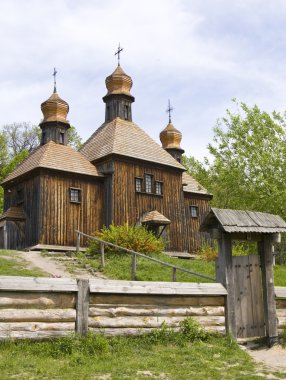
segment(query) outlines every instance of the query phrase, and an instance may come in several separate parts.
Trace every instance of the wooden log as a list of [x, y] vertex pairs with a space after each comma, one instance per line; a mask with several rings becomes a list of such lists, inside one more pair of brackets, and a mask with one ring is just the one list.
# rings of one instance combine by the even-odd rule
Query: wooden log
[[77, 301], [76, 308], [76, 332], [81, 335], [86, 335], [88, 330], [88, 321], [89, 299], [89, 281], [84, 279], [78, 279], [77, 285], [78, 285]]
[[[119, 306], [113, 305], [113, 307], [102, 305], [103, 306], [93, 307], [89, 309], [89, 317], [104, 316], [108, 317], [129, 316], [164, 316], [168, 317], [175, 316], [208, 316], [206, 315], [215, 316], [224, 316], [224, 307], [190, 307], [184, 308], [180, 307], [176, 308], [172, 307], [160, 307], [162, 308], [148, 306], [140, 307]], [[285, 314], [286, 316], [286, 309]]]
[[286, 287], [281, 287], [275, 286], [275, 294], [276, 298], [286, 298]]
[[[126, 327], [128, 328], [92, 328], [88, 329], [95, 334], [102, 334], [106, 336], [138, 336], [151, 333], [152, 332], [156, 330], [156, 328], [130, 328]], [[225, 334], [225, 327], [223, 326], [206, 326], [205, 329], [210, 332], [214, 332], [218, 333]], [[179, 327], [175, 327], [171, 329], [174, 331], [179, 331]]]
[[221, 284], [215, 283], [190, 283], [156, 282], [130, 281], [108, 280], [96, 280], [90, 279], [90, 293], [110, 293], [117, 294], [115, 293], [134, 294], [149, 294], [172, 295], [197, 295], [212, 296], [227, 295], [226, 289]]
[[111, 294], [90, 294], [90, 306], [101, 304], [116, 304], [139, 305], [165, 305], [170, 306], [174, 305], [179, 306], [224, 306], [225, 301], [224, 297], [216, 296], [205, 297], [195, 296], [175, 296], [161, 295], [163, 296], [155, 295], [139, 295]]
[[286, 317], [286, 309], [276, 309], [276, 313], [277, 317]]
[[7, 331], [45, 331], [74, 331], [75, 329], [75, 322], [57, 323], [29, 322], [16, 322], [12, 323], [12, 322], [5, 323], [1, 322], [0, 325], [0, 332]]
[[286, 299], [276, 299], [276, 308], [282, 309], [286, 309]]
[[286, 327], [286, 317], [280, 317], [276, 318], [278, 319], [278, 326], [281, 327]]
[[71, 309], [53, 309], [43, 310], [27, 309], [29, 310], [23, 309], [2, 309], [0, 312], [0, 322], [27, 322], [25, 321], [38, 322], [70, 322], [75, 321], [76, 317], [76, 311]]
[[68, 336], [70, 335], [70, 331], [37, 331], [33, 332], [29, 331], [2, 331], [4, 332], [0, 332], [0, 340], [15, 339], [22, 339], [37, 340], [41, 340], [54, 338], [58, 338]]
[[[179, 326], [179, 323], [185, 319], [185, 317], [146, 317], [119, 317], [115, 318], [103, 317], [99, 317], [89, 318], [89, 327], [105, 328], [108, 327], [116, 328], [127, 327], [141, 328], [148, 327], [160, 327], [164, 321], [169, 327]], [[221, 316], [208, 316], [206, 317], [194, 317], [198, 322], [204, 326], [212, 326], [210, 325], [219, 326], [225, 326], [225, 318]]]
[[132, 271], [131, 275], [132, 281], [136, 281], [136, 255], [134, 252], [132, 255]]
[[1, 292], [0, 303], [0, 308], [31, 308], [43, 309], [56, 308], [64, 308], [62, 309], [71, 308], [75, 308], [75, 293], [53, 293], [49, 294], [47, 293], [9, 292]]
[[100, 247], [101, 263], [101, 268], [104, 268], [105, 266], [105, 256], [104, 243], [100, 242]]
[[0, 276], [0, 290], [11, 291], [22, 291], [45, 292], [43, 291], [52, 292], [75, 292], [78, 290], [77, 283], [75, 279], [67, 278], [59, 278], [29, 277], [7, 276]]

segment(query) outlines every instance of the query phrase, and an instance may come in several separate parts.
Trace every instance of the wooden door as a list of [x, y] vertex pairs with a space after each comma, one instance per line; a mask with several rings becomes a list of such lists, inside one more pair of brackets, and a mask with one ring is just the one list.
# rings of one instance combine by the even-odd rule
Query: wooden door
[[236, 318], [237, 338], [256, 337], [265, 336], [265, 330], [264, 315], [262, 291], [260, 264], [259, 255], [250, 255], [248, 256], [237, 256], [233, 257], [234, 288], [235, 288], [235, 310]]

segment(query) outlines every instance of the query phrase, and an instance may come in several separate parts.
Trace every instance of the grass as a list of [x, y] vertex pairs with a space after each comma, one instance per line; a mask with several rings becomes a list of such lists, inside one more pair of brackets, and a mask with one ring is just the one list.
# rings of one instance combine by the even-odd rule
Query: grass
[[34, 277], [38, 277], [47, 276], [47, 274], [39, 269], [33, 268], [30, 269], [26, 261], [20, 257], [20, 254], [16, 251], [0, 250], [0, 275], [9, 276], [22, 276], [27, 277], [29, 276]]
[[[169, 335], [165, 329], [165, 333], [159, 332], [147, 336], [135, 337], [121, 337], [107, 338], [101, 335], [94, 336], [90, 334], [85, 338], [69, 337], [51, 341], [39, 342], [17, 341], [0, 342], [0, 371], [2, 380], [19, 379], [59, 379], [63, 380], [84, 379], [104, 379], [108, 380], [135, 379], [141, 380], [145, 379], [184, 380], [194, 379], [198, 380], [213, 379], [261, 379], [266, 377], [257, 374], [255, 366], [251, 358], [243, 351], [228, 337], [210, 336], [206, 342], [198, 340], [189, 342], [173, 333]], [[264, 372], [260, 367], [260, 372]], [[278, 373], [277, 378], [281, 378]]]
[[[100, 255], [95, 255], [94, 257], [90, 258], [83, 254], [78, 254], [77, 259], [82, 266], [86, 266], [88, 265], [96, 270], [101, 270], [108, 278], [124, 280], [131, 280], [131, 266], [132, 258], [130, 254], [106, 253], [105, 258], [105, 268], [102, 270], [100, 260]], [[137, 257], [136, 263], [137, 263], [136, 279], [139, 281], [172, 281], [172, 269], [140, 257]], [[214, 262], [206, 262], [202, 260], [189, 260], [172, 258], [162, 253], [157, 254], [150, 254], [150, 256], [162, 261], [196, 272], [206, 275], [210, 277], [215, 277], [215, 267]], [[182, 282], [209, 282], [209, 280], [192, 275], [179, 271], [177, 271], [177, 281]]]

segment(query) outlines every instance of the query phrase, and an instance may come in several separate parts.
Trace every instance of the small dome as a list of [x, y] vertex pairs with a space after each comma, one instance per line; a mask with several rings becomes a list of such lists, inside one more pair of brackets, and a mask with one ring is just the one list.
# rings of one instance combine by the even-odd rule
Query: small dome
[[68, 123], [67, 119], [66, 118], [69, 111], [69, 107], [68, 103], [61, 99], [57, 93], [58, 92], [55, 92], [50, 96], [51, 97], [41, 104], [41, 109], [44, 116], [42, 123], [46, 122], [59, 121], [59, 122]]
[[108, 90], [107, 95], [114, 94], [125, 94], [131, 96], [130, 91], [133, 83], [131, 77], [126, 74], [123, 70], [120, 65], [118, 65], [114, 72], [109, 76], [107, 77], [105, 81], [107, 89]]
[[169, 122], [165, 129], [160, 133], [160, 140], [164, 149], [177, 149], [182, 150], [180, 146], [180, 145], [182, 138], [182, 133], [175, 128], [171, 122]]

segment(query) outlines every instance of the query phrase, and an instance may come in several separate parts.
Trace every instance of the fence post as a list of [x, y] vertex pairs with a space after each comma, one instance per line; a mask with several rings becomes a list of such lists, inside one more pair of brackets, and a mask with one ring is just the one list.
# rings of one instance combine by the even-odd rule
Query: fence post
[[132, 255], [132, 281], [136, 281], [136, 255], [134, 252]]
[[174, 282], [178, 281], [176, 279], [176, 268], [173, 268], [173, 282]]
[[101, 268], [104, 268], [105, 264], [105, 258], [104, 243], [102, 242], [100, 242], [100, 246], [101, 262]]
[[77, 252], [81, 251], [80, 250], [80, 234], [78, 231], [77, 236], [76, 251]]
[[76, 333], [77, 333], [83, 336], [87, 334], [88, 330], [88, 323], [89, 301], [89, 280], [85, 279], [78, 279], [77, 281], [78, 289], [76, 305]]

